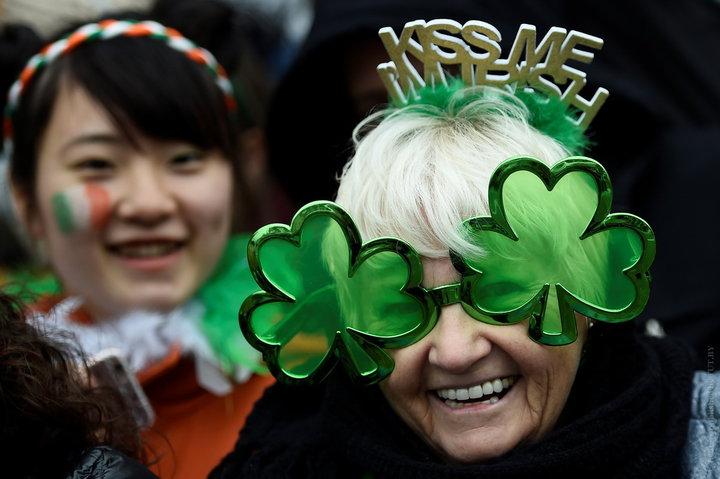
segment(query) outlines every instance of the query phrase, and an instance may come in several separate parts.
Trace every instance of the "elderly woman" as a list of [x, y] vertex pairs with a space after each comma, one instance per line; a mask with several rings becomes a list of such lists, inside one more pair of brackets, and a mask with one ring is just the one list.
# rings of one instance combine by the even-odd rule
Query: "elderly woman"
[[[674, 340], [638, 336], [626, 320], [638, 314], [647, 299], [648, 270], [654, 251], [654, 237], [644, 221], [631, 215], [608, 215], [611, 195], [607, 173], [593, 160], [571, 156], [582, 142], [551, 129], [538, 113], [558, 106], [563, 121], [567, 112], [558, 102], [494, 88], [466, 87], [452, 83], [422, 90], [416, 102], [374, 114], [356, 128], [356, 153], [342, 174], [337, 203], [313, 203], [300, 210], [289, 227], [274, 224], [258, 231], [249, 245], [249, 261], [264, 292], [247, 299], [241, 311], [241, 324], [248, 339], [261, 351], [279, 380], [258, 402], [235, 449], [214, 472], [215, 477], [673, 477], [683, 474], [702, 477], [717, 466], [718, 397], [711, 392], [719, 383], [717, 375], [692, 372], [692, 355]], [[284, 258], [285, 270], [264, 264], [271, 258]]]

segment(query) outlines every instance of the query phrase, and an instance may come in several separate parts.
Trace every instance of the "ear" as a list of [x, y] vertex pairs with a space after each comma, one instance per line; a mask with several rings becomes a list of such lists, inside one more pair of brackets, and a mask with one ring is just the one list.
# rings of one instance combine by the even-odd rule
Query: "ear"
[[16, 218], [22, 226], [26, 234], [33, 240], [43, 239], [45, 233], [39, 213], [36, 207], [36, 202], [32, 200], [32, 196], [26, 189], [15, 184], [11, 183], [10, 188], [13, 205]]

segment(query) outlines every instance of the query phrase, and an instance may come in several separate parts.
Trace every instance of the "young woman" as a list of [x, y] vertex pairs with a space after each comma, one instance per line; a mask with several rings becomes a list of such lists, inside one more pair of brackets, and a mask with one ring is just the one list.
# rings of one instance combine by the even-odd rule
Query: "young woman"
[[34, 308], [48, 313], [49, 324], [74, 333], [90, 357], [108, 347], [119, 348], [141, 382], [156, 420], [144, 437], [158, 462], [154, 469], [161, 477], [194, 478], [203, 476], [232, 445], [250, 407], [272, 379], [255, 373], [262, 371], [258, 355], [247, 346], [237, 329], [236, 314], [244, 293], [255, 289], [242, 258], [246, 239], [231, 236], [233, 212], [243, 205], [232, 91], [222, 69], [209, 54], [175, 32], [155, 22], [105, 21], [85, 26], [47, 47], [31, 61], [10, 93], [6, 135], [12, 153], [10, 170], [16, 205], [31, 240], [51, 266], [58, 280], [47, 289], [58, 294], [41, 298]]

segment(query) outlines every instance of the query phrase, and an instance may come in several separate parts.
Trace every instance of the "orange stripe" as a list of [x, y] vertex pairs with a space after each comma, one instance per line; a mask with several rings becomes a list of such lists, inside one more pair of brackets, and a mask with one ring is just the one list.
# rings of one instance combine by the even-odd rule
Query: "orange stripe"
[[66, 48], [66, 52], [72, 50], [87, 39], [87, 35], [81, 32], [75, 32], [68, 38]]
[[125, 35], [130, 37], [139, 36], [146, 36], [151, 34], [152, 30], [147, 26], [143, 24], [136, 24], [129, 27]]
[[196, 49], [192, 49], [187, 52], [187, 56], [192, 60], [198, 63], [205, 64], [206, 64], [206, 62], [204, 56], [201, 51], [202, 50]]
[[174, 38], [181, 38], [182, 36], [182, 34], [177, 30], [173, 28], [167, 27], [166, 28], [166, 33], [169, 37]]
[[104, 29], [118, 22], [114, 19], [107, 19], [99, 22], [98, 24]]
[[26, 84], [33, 75], [35, 71], [35, 68], [27, 67], [21, 72], [20, 79], [22, 85], [25, 86]]
[[106, 189], [98, 185], [90, 183], [85, 186], [85, 193], [90, 205], [90, 223], [93, 228], [98, 229], [102, 227], [108, 219], [110, 210], [110, 197]]
[[13, 127], [12, 122], [9, 118], [5, 117], [4, 120], [4, 135], [7, 137], [12, 137], [13, 135]]

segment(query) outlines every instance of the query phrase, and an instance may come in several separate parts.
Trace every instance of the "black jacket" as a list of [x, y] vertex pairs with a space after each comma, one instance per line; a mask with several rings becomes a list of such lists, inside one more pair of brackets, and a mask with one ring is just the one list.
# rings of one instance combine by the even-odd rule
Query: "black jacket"
[[286, 386], [276, 382], [256, 404], [234, 449], [209, 476], [213, 479], [390, 478], [394, 479], [531, 478], [674, 478], [683, 476], [682, 463], [687, 437], [693, 372], [690, 351], [677, 340], [633, 337], [630, 325], [598, 325], [593, 330], [570, 396], [555, 429], [538, 442], [519, 446], [502, 456], [476, 464], [451, 464], [442, 459], [394, 413], [377, 386], [360, 387], [350, 384], [343, 374], [335, 374], [321, 386]]
[[157, 477], [141, 464], [119, 452], [111, 448], [102, 446], [103, 447], [96, 447], [88, 451], [82, 458], [75, 469], [66, 479], [152, 479]]

